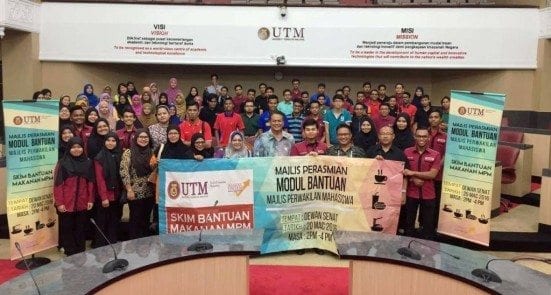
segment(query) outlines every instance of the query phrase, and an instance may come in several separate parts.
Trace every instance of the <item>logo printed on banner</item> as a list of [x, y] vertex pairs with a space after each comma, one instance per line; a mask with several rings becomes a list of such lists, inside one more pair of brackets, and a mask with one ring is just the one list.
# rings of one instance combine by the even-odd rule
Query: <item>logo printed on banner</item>
[[461, 115], [466, 116], [471, 116], [480, 117], [484, 116], [485, 109], [479, 108], [475, 108], [473, 107], [467, 108], [463, 106], [462, 106], [458, 108], [458, 113]]
[[13, 119], [13, 123], [16, 125], [20, 125], [24, 124], [26, 125], [39, 124], [41, 123], [41, 116], [15, 116]]
[[249, 187], [250, 187], [251, 180], [249, 179], [248, 179], [241, 183], [228, 183], [227, 188], [228, 190], [226, 191], [235, 193], [235, 196], [238, 197]]
[[271, 30], [266, 27], [261, 27], [257, 32], [259, 39], [264, 40], [268, 40], [271, 36], [271, 40], [278, 41], [305, 41], [304, 34], [304, 27], [271, 27]]
[[180, 194], [180, 191], [179, 186], [177, 181], [171, 181], [168, 185], [167, 194], [170, 198], [174, 200], [177, 199]]

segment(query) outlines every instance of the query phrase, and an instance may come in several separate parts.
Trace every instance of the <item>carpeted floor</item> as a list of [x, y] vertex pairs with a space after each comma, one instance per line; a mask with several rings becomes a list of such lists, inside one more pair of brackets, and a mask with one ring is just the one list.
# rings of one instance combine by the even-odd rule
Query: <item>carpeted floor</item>
[[249, 267], [250, 273], [250, 281], [249, 283], [251, 295], [292, 295], [297, 294], [306, 295], [310, 294], [323, 295], [333, 295], [348, 294], [349, 269], [344, 267], [314, 267], [292, 266], [252, 265]]
[[17, 269], [15, 266], [16, 265], [18, 261], [5, 260], [1, 259], [3, 260], [0, 260], [0, 284], [13, 278], [25, 272], [25, 271]]

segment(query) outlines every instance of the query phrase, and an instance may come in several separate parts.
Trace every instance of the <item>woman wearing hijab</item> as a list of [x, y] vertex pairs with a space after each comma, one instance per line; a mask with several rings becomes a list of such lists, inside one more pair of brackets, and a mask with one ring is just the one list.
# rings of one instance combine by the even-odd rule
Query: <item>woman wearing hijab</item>
[[422, 98], [424, 94], [424, 90], [422, 87], [418, 86], [415, 91], [411, 101], [411, 104], [415, 105], [417, 108], [418, 109], [422, 108], [421, 101]]
[[140, 114], [142, 113], [142, 109], [143, 105], [142, 105], [140, 96], [138, 95], [133, 95], [131, 99], [131, 106], [136, 114]]
[[156, 105], [153, 101], [151, 95], [152, 94], [148, 91], [146, 91], [142, 93], [141, 97], [141, 101], [142, 105], [146, 103], [150, 103], [154, 108]]
[[168, 98], [167, 94], [163, 92], [159, 96], [159, 101], [158, 105], [169, 105]]
[[168, 108], [165, 106], [159, 106], [156, 111], [156, 115], [157, 123], [156, 123], [148, 127], [152, 140], [152, 144], [154, 149], [155, 149], [162, 144], [166, 143], [167, 137], [167, 128], [169, 125], [169, 121], [170, 117]]
[[191, 87], [189, 92], [186, 98], [185, 99], [186, 105], [194, 104], [195, 102], [195, 98], [198, 94], [199, 96], [198, 89], [195, 87]]
[[154, 105], [158, 105], [159, 103], [159, 97], [160, 95], [158, 87], [156, 83], [155, 82], [151, 82], [153, 83], [150, 83], [149, 88], [151, 96], [152, 102], [153, 100]]
[[230, 135], [230, 142], [226, 148], [225, 147], [223, 158], [238, 158], [251, 157], [251, 152], [247, 148], [244, 141], [244, 135], [239, 131], [233, 131]]
[[172, 104], [171, 103], [168, 107], [170, 116], [169, 123], [171, 125], [179, 125], [182, 121], [178, 115], [176, 106]]
[[58, 154], [58, 159], [60, 159], [65, 155], [69, 148], [68, 149], [69, 140], [74, 137], [74, 130], [72, 126], [70, 125], [62, 125], [60, 129], [59, 130], [59, 137], [60, 135]]
[[83, 93], [88, 99], [89, 106], [94, 107], [96, 107], [99, 102], [99, 101], [98, 97], [94, 94], [92, 84], [86, 84], [83, 89]]
[[92, 161], [85, 156], [84, 149], [84, 144], [81, 138], [77, 137], [72, 137], [68, 143], [68, 149], [66, 153], [58, 162], [55, 169], [54, 184], [54, 201], [59, 217], [61, 226], [63, 227], [60, 231], [61, 236], [60, 239], [61, 245], [65, 250], [65, 254], [68, 256], [85, 251], [85, 229], [87, 222], [87, 216], [86, 212], [93, 208], [94, 194], [94, 178]]
[[88, 140], [86, 146], [86, 154], [90, 159], [94, 159], [96, 155], [100, 152], [104, 145], [105, 137], [110, 131], [109, 124], [107, 120], [103, 118], [99, 118], [96, 122]]
[[403, 151], [407, 148], [414, 146], [415, 142], [413, 133], [411, 129], [411, 119], [407, 113], [400, 113], [397, 117], [395, 122], [393, 126], [395, 137], [393, 143], [393, 145]]
[[147, 129], [140, 129], [136, 131], [136, 135], [133, 139], [131, 147], [123, 153], [120, 166], [120, 174], [124, 188], [126, 189], [128, 202], [130, 211], [129, 226], [129, 239], [135, 239], [147, 236], [151, 212], [154, 204], [154, 191], [148, 181], [149, 176], [153, 171], [149, 163], [152, 155], [152, 139]]
[[71, 99], [69, 95], [63, 95], [60, 99], [59, 103], [59, 107], [65, 106], [70, 108], [72, 106], [71, 103]]
[[177, 83], [177, 79], [173, 77], [174, 78], [170, 78], [169, 82], [169, 86], [165, 91], [168, 97], [168, 102], [173, 104], [176, 97], [177, 94], [182, 92], [178, 87]]
[[[99, 153], [94, 159], [94, 167], [96, 179], [97, 193], [98, 200], [96, 207], [96, 223], [105, 234], [111, 243], [117, 243], [117, 232], [119, 225], [121, 214], [121, 208], [119, 200], [122, 189], [122, 185], [119, 173], [121, 157], [121, 152], [117, 135], [111, 131], [105, 137], [104, 145]], [[108, 244], [98, 231], [96, 231], [95, 244], [96, 248]]]
[[191, 141], [190, 150], [188, 151], [187, 158], [192, 159], [194, 159], [198, 161], [201, 161], [206, 158], [211, 158], [213, 157], [213, 153], [211, 148], [206, 148], [205, 143], [206, 145], [206, 141], [204, 135], [201, 133], [197, 133], [192, 136]]
[[103, 118], [107, 120], [109, 124], [110, 129], [112, 130], [116, 130], [116, 124], [119, 118], [115, 109], [107, 100], [102, 100], [100, 102], [96, 108], [98, 110], [98, 114], [100, 118]]
[[114, 96], [113, 101], [115, 104], [119, 102], [120, 98], [120, 96], [125, 95], [123, 96], [128, 96], [128, 92], [127, 94], [128, 89], [126, 84], [124, 83], [119, 83], [118, 87], [117, 88], [117, 94]]
[[174, 104], [176, 108], [176, 112], [181, 121], [182, 121], [185, 119], [186, 109], [186, 102], [182, 93], [178, 93], [175, 99]]
[[123, 117], [124, 110], [127, 108], [131, 108], [127, 95], [121, 94], [118, 98], [117, 102], [114, 103], [114, 105], [117, 111], [118, 117], [121, 118]]
[[369, 116], [365, 116], [360, 118], [358, 124], [359, 124], [359, 128], [354, 135], [353, 142], [355, 146], [361, 147], [365, 152], [369, 148], [377, 143], [378, 138], [376, 128], [374, 122]]
[[85, 113], [85, 125], [90, 126], [88, 127], [93, 127], [95, 126], [95, 122], [98, 120], [99, 116], [99, 115], [98, 111], [94, 108], [88, 108]]
[[155, 115], [154, 111], [154, 107], [149, 103], [144, 103], [142, 107], [142, 112], [138, 119], [142, 124], [143, 128], [148, 128], [152, 125], [157, 123], [156, 115]]

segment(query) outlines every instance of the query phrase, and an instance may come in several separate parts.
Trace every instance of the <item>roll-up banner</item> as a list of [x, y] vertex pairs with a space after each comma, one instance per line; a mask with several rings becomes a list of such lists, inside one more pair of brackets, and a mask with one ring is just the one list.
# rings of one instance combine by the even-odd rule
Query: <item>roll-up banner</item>
[[448, 139], [444, 164], [443, 182], [441, 202], [439, 210], [439, 216], [438, 232], [444, 234], [482, 245], [489, 246], [490, 238], [490, 220], [492, 191], [494, 179], [495, 165], [500, 126], [505, 100], [505, 94], [483, 93], [477, 93], [466, 91], [452, 91], [449, 121], [448, 126]]
[[58, 241], [58, 228], [56, 211], [53, 201], [53, 188], [54, 182], [53, 171], [58, 159], [58, 122], [59, 118], [58, 109], [59, 101], [43, 101], [31, 102], [3, 101], [5, 127], [7, 172], [6, 184], [7, 188], [7, 213], [10, 236], [10, 255], [12, 260], [20, 258], [15, 246], [15, 242], [20, 243], [22, 252], [28, 255], [42, 251], [57, 245]]
[[383, 8], [288, 7], [283, 18], [279, 7], [230, 6], [79, 3], [41, 3], [41, 22], [39, 58], [43, 61], [58, 61], [173, 64], [235, 65], [337, 67], [435, 68], [532, 69], [537, 68], [537, 51], [539, 31], [539, 10], [535, 8]]
[[332, 233], [336, 230], [369, 231], [395, 234], [399, 216], [404, 163], [382, 160], [322, 156], [312, 157], [276, 157], [206, 160], [201, 162], [185, 160], [160, 160], [160, 187], [159, 220], [161, 233], [232, 228], [261, 228], [265, 230], [261, 252], [266, 253], [311, 248], [323, 249], [337, 253]]

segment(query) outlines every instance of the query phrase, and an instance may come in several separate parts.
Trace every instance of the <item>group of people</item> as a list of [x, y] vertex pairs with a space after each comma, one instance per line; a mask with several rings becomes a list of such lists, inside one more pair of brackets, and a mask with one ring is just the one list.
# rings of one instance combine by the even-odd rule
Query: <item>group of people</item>
[[[368, 81], [352, 98], [350, 87], [344, 86], [332, 95], [327, 94], [322, 82], [313, 94], [300, 90], [300, 80], [292, 79], [290, 88], [282, 91], [282, 100], [275, 94], [275, 90], [264, 83], [259, 83], [258, 92], [251, 88], [245, 94], [241, 85], [235, 85], [233, 98], [227, 88], [218, 83], [218, 75], [213, 74], [209, 85], [201, 93], [193, 86], [186, 97], [179, 88], [175, 78], [170, 78], [168, 89], [160, 93], [156, 83], [148, 84], [139, 94], [133, 82], [119, 84], [116, 95], [112, 95], [110, 87], [105, 87], [99, 97], [95, 95], [93, 85], [87, 84], [73, 103], [68, 95], [60, 97], [60, 159], [55, 170], [55, 205], [60, 217], [60, 245], [68, 256], [85, 250], [87, 220], [92, 215], [111, 242], [116, 242], [123, 204], [128, 203], [130, 211], [129, 222], [129, 239], [147, 236], [158, 221], [156, 205], [156, 177], [157, 164], [160, 159], [187, 159], [201, 161], [207, 158], [222, 158], [323, 155], [394, 160], [405, 162], [403, 195], [404, 203], [399, 225], [400, 232], [409, 235], [418, 235], [415, 225], [418, 207], [421, 235], [426, 238], [434, 237], [441, 184], [441, 169], [445, 153], [447, 120], [450, 98], [442, 98], [440, 108], [431, 107], [429, 96], [418, 86], [413, 96], [405, 90], [404, 84], [396, 83], [394, 95], [387, 96], [385, 84], [373, 89]], [[106, 242], [98, 233], [93, 241], [93, 246], [103, 246]]]

